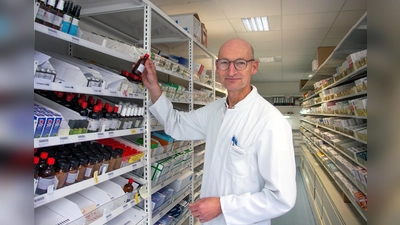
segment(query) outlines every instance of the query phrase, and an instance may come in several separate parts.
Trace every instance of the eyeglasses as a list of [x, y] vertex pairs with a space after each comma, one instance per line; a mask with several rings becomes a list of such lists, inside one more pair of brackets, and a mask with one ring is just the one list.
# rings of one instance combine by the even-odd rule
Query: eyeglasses
[[232, 63], [233, 63], [236, 70], [243, 70], [247, 67], [247, 63], [255, 60], [253, 59], [248, 60], [242, 59], [237, 59], [233, 61], [230, 61], [226, 59], [218, 59], [217, 61], [217, 65], [220, 70], [227, 70], [229, 67], [231, 62]]

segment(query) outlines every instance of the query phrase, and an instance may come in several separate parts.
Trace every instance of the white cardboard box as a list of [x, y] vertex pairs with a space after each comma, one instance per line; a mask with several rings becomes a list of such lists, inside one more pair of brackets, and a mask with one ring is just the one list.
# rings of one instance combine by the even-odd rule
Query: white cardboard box
[[174, 21], [184, 29], [190, 33], [200, 44], [201, 42], [202, 32], [201, 27], [201, 23], [199, 17], [197, 13], [186, 13], [188, 14], [170, 15], [170, 16]]
[[182, 188], [188, 185], [191, 181], [193, 177], [193, 173], [194, 172], [190, 171], [188, 172], [177, 179], [167, 186], [169, 188], [173, 189], [175, 194], [176, 193], [179, 192]]

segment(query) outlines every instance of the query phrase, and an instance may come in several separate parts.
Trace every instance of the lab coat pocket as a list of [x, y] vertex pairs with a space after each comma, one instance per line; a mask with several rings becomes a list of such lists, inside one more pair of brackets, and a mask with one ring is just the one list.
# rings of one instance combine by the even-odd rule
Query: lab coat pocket
[[246, 178], [250, 173], [251, 169], [251, 165], [253, 153], [253, 149], [252, 147], [245, 149], [240, 148], [236, 145], [230, 145], [230, 148], [226, 158], [225, 156], [224, 168], [227, 172], [238, 178]]

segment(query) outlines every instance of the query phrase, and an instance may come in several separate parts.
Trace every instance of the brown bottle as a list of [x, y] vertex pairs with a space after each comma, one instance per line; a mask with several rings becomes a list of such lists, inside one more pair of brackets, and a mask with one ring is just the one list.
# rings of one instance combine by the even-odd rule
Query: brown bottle
[[54, 184], [55, 172], [54, 167], [55, 159], [51, 157], [47, 159], [47, 166], [45, 170], [39, 171], [38, 177], [39, 175], [38, 184], [36, 190], [36, 194], [42, 194], [47, 193], [47, 191], [48, 187]]
[[124, 185], [123, 189], [127, 196], [127, 198], [126, 202], [129, 202], [132, 198], [134, 188], [133, 187], [132, 182], [133, 184], [133, 180], [134, 179], [130, 178], [128, 179], [128, 183]]
[[63, 20], [64, 12], [63, 13], [64, 4], [64, 0], [58, 0], [57, 6], [56, 9], [54, 18], [52, 22], [53, 23], [52, 27], [57, 30], [60, 30], [61, 24]]
[[48, 0], [46, 8], [46, 11], [43, 17], [43, 24], [49, 27], [52, 27], [55, 14], [56, 14], [56, 10], [54, 8], [55, 4], [55, 0]]
[[40, 4], [36, 15], [35, 22], [42, 24], [43, 24], [43, 17], [45, 13], [46, 9], [46, 0], [40, 0]]
[[65, 159], [57, 159], [57, 166], [55, 174], [55, 176], [58, 180], [57, 189], [64, 187], [67, 176], [67, 173], [70, 166], [70, 163]]
[[39, 164], [39, 159], [40, 161], [39, 157], [35, 156], [34, 157], [34, 178], [38, 179], [36, 178], [38, 178], [39, 166], [38, 168]]
[[142, 76], [141, 75], [143, 72], [145, 68], [145, 65], [144, 65], [149, 56], [150, 55], [146, 53], [143, 58], [140, 58], [136, 63], [133, 69], [132, 68], [132, 73], [138, 76]]

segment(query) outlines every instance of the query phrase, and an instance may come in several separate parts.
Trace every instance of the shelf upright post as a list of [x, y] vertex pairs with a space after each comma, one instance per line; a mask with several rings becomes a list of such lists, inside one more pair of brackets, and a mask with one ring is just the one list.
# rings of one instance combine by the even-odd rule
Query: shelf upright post
[[[145, 117], [143, 141], [144, 147], [146, 150], [145, 159], [146, 165], [144, 168], [144, 178], [147, 182], [147, 192], [151, 194], [151, 178], [150, 174], [151, 170], [151, 154], [150, 145], [151, 138], [150, 128], [151, 130], [150, 121], [150, 114], [148, 110], [149, 105], [150, 101], [150, 95], [147, 88], [145, 91], [145, 98], [143, 104], [145, 109], [144, 112]], [[146, 52], [150, 54], [151, 52], [151, 8], [147, 3], [144, 7], [144, 22], [143, 47]], [[144, 200], [144, 211], [148, 214], [147, 218], [148, 224], [152, 224], [152, 208], [151, 197]]]
[[[189, 111], [192, 111], [194, 108], [194, 101], [193, 96], [194, 86], [193, 81], [194, 83], [193, 74], [194, 74], [193, 67], [193, 62], [194, 56], [193, 58], [194, 52], [194, 45], [193, 38], [190, 38], [190, 39], [188, 43], [189, 47], [188, 54], [189, 52], [189, 61], [188, 65], [189, 67], [189, 71], [191, 71], [191, 74], [189, 82], [189, 90], [190, 94], [189, 105]], [[190, 143], [191, 150], [192, 148], [193, 150], [191, 154], [192, 154], [190, 167], [190, 171], [194, 172], [194, 146], [193, 139]], [[194, 179], [192, 179], [191, 182], [190, 189], [189, 202], [193, 203], [194, 199]], [[192, 215], [191, 217], [190, 215], [189, 224], [193, 225], [194, 221]]]

